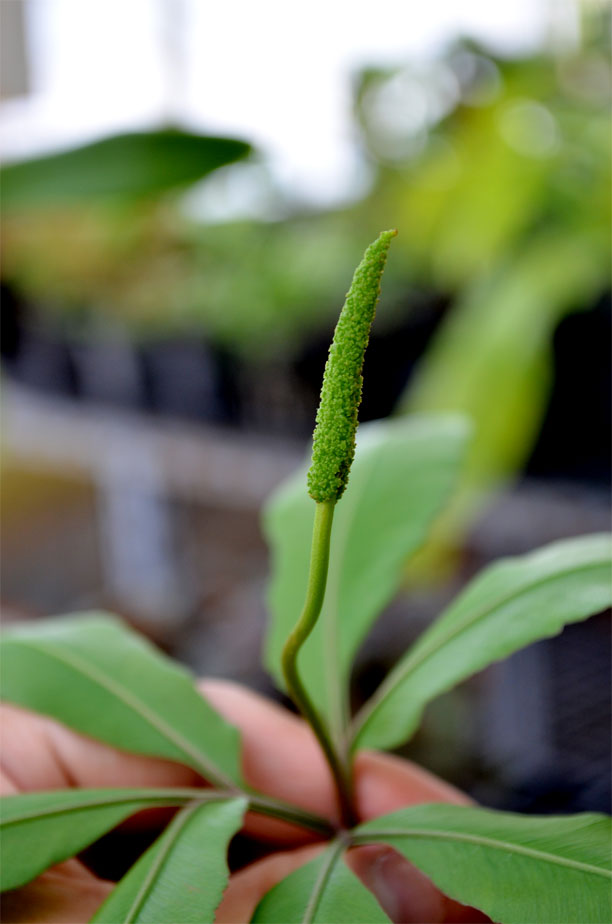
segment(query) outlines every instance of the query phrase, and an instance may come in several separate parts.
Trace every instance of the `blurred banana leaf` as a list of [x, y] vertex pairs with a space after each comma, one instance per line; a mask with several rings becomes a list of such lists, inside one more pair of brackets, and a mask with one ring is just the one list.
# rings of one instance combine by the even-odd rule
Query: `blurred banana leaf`
[[192, 183], [216, 169], [246, 156], [252, 150], [248, 144], [238, 140], [194, 134], [175, 129], [166, 129], [156, 131], [115, 135], [78, 148], [6, 166], [0, 171], [4, 211], [84, 203], [90, 200], [130, 200], [157, 195], [171, 189]]
[[474, 433], [458, 490], [411, 569], [412, 576], [422, 579], [452, 565], [453, 551], [492, 493], [518, 473], [527, 462], [541, 428], [553, 385], [553, 338], [556, 327], [566, 314], [589, 307], [607, 284], [606, 254], [609, 246], [607, 234], [592, 230], [576, 238], [552, 227], [535, 236], [523, 252], [500, 264], [467, 288], [441, 326], [398, 408], [402, 412], [462, 412], [474, 423]]
[[464, 475], [467, 481], [482, 486], [499, 481], [522, 466], [536, 438], [552, 385], [552, 338], [556, 327], [565, 314], [589, 306], [606, 284], [607, 235], [592, 233], [575, 238], [551, 228], [534, 237], [522, 253], [506, 261], [466, 290], [437, 334], [400, 408], [409, 412], [453, 411], [467, 415], [475, 424], [475, 433]]

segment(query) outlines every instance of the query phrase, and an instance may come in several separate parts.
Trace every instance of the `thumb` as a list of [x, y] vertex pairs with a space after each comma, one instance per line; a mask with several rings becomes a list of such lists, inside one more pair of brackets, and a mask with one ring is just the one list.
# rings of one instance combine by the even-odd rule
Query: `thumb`
[[378, 846], [357, 847], [350, 851], [347, 857], [347, 862], [362, 881], [376, 896], [385, 911], [395, 924], [408, 924], [413, 921], [422, 924], [436, 924], [445, 920], [444, 898], [431, 882], [415, 867], [390, 847]]
[[469, 922], [473, 924], [490, 921], [481, 911], [461, 905], [443, 895], [423, 873], [392, 848], [384, 846], [367, 846], [351, 849], [347, 856], [347, 863], [369, 889], [375, 894], [383, 909], [395, 924], [439, 924], [443, 922]]

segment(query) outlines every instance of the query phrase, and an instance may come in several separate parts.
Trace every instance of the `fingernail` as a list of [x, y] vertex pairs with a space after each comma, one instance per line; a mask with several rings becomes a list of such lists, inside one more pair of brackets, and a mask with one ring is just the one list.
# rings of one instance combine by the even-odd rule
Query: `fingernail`
[[437, 924], [445, 919], [445, 910], [443, 898], [436, 888], [421, 872], [398, 853], [391, 850], [377, 857], [372, 866], [368, 877], [370, 886], [385, 911], [395, 924]]

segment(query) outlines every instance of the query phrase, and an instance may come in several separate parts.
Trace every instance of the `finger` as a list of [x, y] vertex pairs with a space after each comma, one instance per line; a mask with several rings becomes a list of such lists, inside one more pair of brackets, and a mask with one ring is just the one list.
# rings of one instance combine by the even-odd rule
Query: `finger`
[[[34, 791], [72, 786], [90, 787], [121, 786], [193, 786], [203, 781], [195, 771], [174, 762], [125, 752], [80, 734], [49, 718], [9, 704], [0, 705], [1, 734], [5, 744], [2, 757], [2, 770], [18, 791]], [[243, 772], [248, 783], [254, 788], [283, 799], [324, 814], [333, 814], [335, 807], [334, 793], [327, 766], [313, 735], [302, 721], [277, 705], [235, 684], [221, 681], [205, 681], [200, 686], [214, 707], [241, 730]]]
[[[234, 683], [217, 680], [205, 680], [199, 685], [210, 703], [229, 721], [241, 729], [243, 747], [242, 756], [244, 775], [251, 786], [258, 791], [336, 821], [338, 816], [336, 797], [331, 775], [316, 738], [305, 722], [277, 704]], [[272, 839], [280, 842], [312, 840], [312, 836], [289, 825], [261, 817], [249, 819], [248, 827], [260, 837]]]
[[9, 704], [1, 704], [0, 709], [0, 729], [3, 742], [2, 757], [2, 770], [5, 777], [21, 792], [71, 787], [149, 787], [194, 786], [202, 779], [191, 769], [170, 761], [124, 752], [75, 732], [53, 720]]
[[[444, 896], [422, 872], [393, 849], [385, 846], [369, 846], [352, 849], [346, 857], [352, 869], [375, 894], [392, 921], [407, 924], [411, 922], [481, 922], [490, 920], [478, 911], [459, 904]], [[454, 804], [470, 804], [472, 800], [464, 793], [415, 764], [391, 755], [365, 751], [357, 755], [355, 766], [355, 791], [358, 813], [362, 820], [368, 820], [410, 805], [429, 802], [446, 802]]]
[[487, 917], [475, 909], [466, 907], [444, 896], [421, 871], [390, 847], [373, 845], [351, 849], [347, 854], [347, 863], [366, 886], [375, 894], [383, 909], [395, 924], [429, 924], [469, 922], [473, 923], [490, 921]]
[[[351, 849], [346, 855], [346, 860], [351, 869], [374, 894], [391, 919], [398, 924], [438, 924], [443, 921], [452, 924], [486, 922], [488, 918], [478, 911], [458, 904], [440, 893], [424, 874], [389, 847], [368, 846]], [[296, 869], [313, 859], [323, 850], [325, 846], [312, 846], [274, 854], [233, 875], [215, 917], [215, 924], [245, 924], [249, 922], [257, 905], [268, 891]]]
[[470, 798], [464, 793], [410, 761], [388, 754], [364, 751], [357, 755], [355, 763], [355, 795], [359, 817], [363, 820], [368, 820], [410, 805], [431, 802], [444, 802], [461, 805], [472, 804]]
[[[0, 785], [4, 794], [76, 787], [187, 787], [204, 785], [204, 780], [194, 771], [175, 762], [124, 752], [75, 732], [52, 719], [9, 704], [1, 704], [0, 709], [0, 732], [4, 745], [0, 759]], [[322, 804], [333, 813], [334, 798], [325, 763], [312, 736], [304, 724], [285, 710], [233, 684], [210, 683], [215, 688], [220, 712], [240, 727], [243, 733], [242, 756], [245, 779], [254, 788], [290, 802], [295, 794], [295, 804], [316, 812], [312, 806]], [[246, 824], [247, 833], [282, 844], [307, 842], [317, 838], [304, 829], [249, 813]], [[140, 814], [129, 822], [129, 827], [161, 827], [169, 818], [168, 811], [155, 809]], [[277, 766], [274, 750], [277, 746], [287, 767]], [[321, 799], [316, 787], [321, 779], [323, 788], [330, 787], [327, 796]], [[294, 784], [287, 785], [287, 777], [293, 777]]]
[[270, 889], [296, 869], [311, 860], [323, 850], [324, 846], [311, 846], [274, 854], [256, 862], [243, 870], [232, 875], [220, 905], [215, 916], [215, 924], [248, 924], [258, 903]]
[[111, 891], [114, 884], [96, 878], [76, 860], [70, 860], [45, 872], [32, 882], [20, 889], [4, 893], [1, 904], [3, 924], [80, 924], [89, 920]]
[[[75, 732], [48, 718], [5, 703], [0, 709], [1, 732], [4, 743], [1, 765], [9, 788], [11, 782], [18, 791], [33, 791], [71, 786], [88, 787], [121, 786], [193, 786], [202, 780], [195, 771], [171, 761], [124, 752]], [[279, 706], [233, 683], [208, 680], [200, 685], [206, 697], [219, 712], [242, 731], [243, 771], [248, 783], [254, 788], [330, 818], [336, 814], [335, 794], [328, 768], [313, 734], [303, 721]], [[467, 802], [467, 796], [408, 761], [374, 752], [362, 752], [356, 756], [355, 775], [358, 805], [363, 818], [369, 818], [407, 804], [428, 801]]]
[[[73, 786], [190, 786], [200, 782], [196, 772], [171, 762], [124, 753], [75, 733], [53, 721], [7, 705], [3, 710], [5, 723], [9, 725], [10, 747], [4, 749], [5, 769], [10, 783], [23, 790]], [[299, 719], [280, 707], [232, 683], [221, 681], [206, 681], [201, 685], [205, 695], [222, 715], [241, 729], [243, 740], [243, 766], [246, 779], [253, 788], [333, 819], [336, 814], [335, 795], [327, 767], [310, 729]], [[355, 767], [356, 799], [360, 818], [368, 819], [406, 805], [430, 801], [446, 801], [460, 804], [469, 801], [465, 795], [413, 764], [388, 755], [365, 752], [357, 756]], [[246, 829], [253, 834], [286, 842], [300, 843], [306, 835], [297, 833], [297, 828], [251, 815]], [[263, 871], [277, 869], [278, 854], [261, 861]], [[440, 901], [439, 895], [430, 884], [429, 901]], [[393, 869], [393, 863], [385, 860], [384, 868]], [[420, 894], [427, 897], [424, 886]], [[237, 875], [247, 877], [246, 871]]]
[[[200, 684], [207, 698], [226, 719], [241, 728], [243, 740], [243, 764], [246, 777], [251, 785], [260, 791], [277, 797], [335, 821], [338, 813], [332, 779], [318, 743], [308, 726], [300, 719], [281, 707], [235, 684], [226, 681], [206, 680]], [[411, 762], [391, 755], [365, 751], [356, 756], [354, 773], [355, 795], [359, 817], [366, 820], [408, 805], [434, 801], [468, 805], [470, 800], [464, 793]], [[260, 825], [260, 830], [280, 831], [268, 823]]]
[[[170, 761], [125, 753], [76, 733], [48, 718], [6, 704], [2, 709], [5, 743], [2, 765], [6, 775], [21, 792], [70, 786], [93, 787], [116, 786], [193, 786], [203, 781], [194, 771]], [[207, 698], [218, 711], [241, 730], [243, 768], [246, 780], [255, 789], [334, 820], [337, 816], [336, 799], [329, 771], [317, 742], [306, 723], [277, 705], [233, 683], [214, 680], [200, 685]], [[360, 816], [366, 819], [408, 804], [426, 801], [466, 801], [458, 791], [410, 763], [385, 755], [366, 752], [356, 756], [355, 787]], [[261, 817], [249, 816], [247, 827], [250, 833], [282, 842], [304, 842], [310, 835], [294, 827]]]

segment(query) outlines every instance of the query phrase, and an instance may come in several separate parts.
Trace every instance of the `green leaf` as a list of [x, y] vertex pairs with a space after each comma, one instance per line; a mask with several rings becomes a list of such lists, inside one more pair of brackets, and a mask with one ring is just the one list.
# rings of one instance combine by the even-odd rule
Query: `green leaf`
[[[436, 417], [370, 424], [360, 427], [349, 486], [335, 510], [326, 598], [317, 625], [300, 653], [300, 672], [310, 695], [331, 726], [336, 738], [346, 724], [348, 677], [353, 656], [381, 609], [389, 602], [399, 587], [407, 556], [423, 542], [433, 519], [451, 489], [461, 463], [467, 436], [467, 425], [457, 417]], [[300, 615], [305, 595], [315, 505], [307, 494], [304, 471], [297, 472], [274, 496], [266, 509], [264, 525], [273, 556], [273, 575], [269, 596], [271, 618], [266, 649], [266, 664], [279, 683], [283, 684], [280, 661], [283, 644]]]
[[197, 181], [214, 169], [242, 158], [251, 150], [248, 144], [233, 139], [203, 136], [177, 130], [167, 130], [125, 134], [108, 137], [81, 147], [19, 163], [7, 165], [0, 172], [5, 210], [82, 203], [102, 199], [128, 199], [159, 194], [169, 189]]
[[337, 924], [377, 924], [390, 921], [374, 897], [342, 861], [343, 846], [334, 844], [314, 860], [297, 869], [267, 893], [259, 904], [251, 921], [263, 924]]
[[109, 615], [91, 614], [82, 616], [51, 620], [7, 631], [0, 643], [2, 695], [5, 700], [51, 717], [82, 733], [127, 751], [165, 758], [190, 766], [212, 783], [226, 786], [241, 781], [239, 733], [215, 712], [198, 692], [188, 672], [159, 653], [153, 646]]
[[182, 790], [112, 789], [81, 789], [31, 793], [7, 797], [2, 800], [0, 827], [0, 878], [2, 891], [16, 888], [31, 880], [51, 866], [73, 856], [130, 816], [146, 807], [176, 805], [193, 798], [193, 790], [187, 797]]
[[607, 816], [590, 814], [561, 817], [523, 816], [470, 807], [430, 804], [407, 808], [365, 823], [354, 831], [354, 843], [383, 843], [394, 847], [429, 876], [442, 891], [453, 899], [479, 908], [500, 924], [577, 924], [608, 924], [611, 913], [611, 857], [612, 829]]
[[120, 882], [91, 920], [105, 924], [158, 924], [162, 922], [179, 921], [183, 924], [213, 924], [215, 912], [227, 883], [229, 873], [226, 858], [228, 845], [232, 837], [240, 829], [247, 801], [239, 798], [206, 804], [192, 804], [182, 809], [158, 839], [143, 855]]
[[354, 746], [386, 748], [398, 746], [417, 728], [425, 705], [441, 693], [488, 665], [537, 640], [557, 634], [565, 624], [582, 620], [612, 604], [610, 565], [612, 553], [611, 537], [605, 533], [557, 542], [524, 556], [502, 560], [486, 568], [458, 597], [397, 664], [355, 720]]

